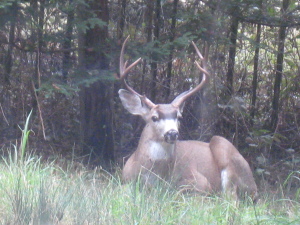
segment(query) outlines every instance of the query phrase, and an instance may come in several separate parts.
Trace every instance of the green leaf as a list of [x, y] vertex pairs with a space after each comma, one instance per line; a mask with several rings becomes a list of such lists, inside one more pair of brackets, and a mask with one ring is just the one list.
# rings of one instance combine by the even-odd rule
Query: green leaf
[[95, 26], [99, 26], [101, 28], [108, 25], [107, 24], [107, 23], [102, 20], [98, 18], [90, 18], [86, 20], [79, 23], [77, 23], [77, 27], [79, 31], [85, 32], [89, 29], [93, 29]]
[[26, 147], [27, 145], [28, 139], [30, 132], [30, 130], [28, 130], [29, 121], [32, 113], [32, 110], [31, 110], [28, 116], [27, 116], [24, 129], [22, 131], [22, 137], [20, 147], [21, 154], [20, 156], [21, 162], [23, 161], [25, 154]]

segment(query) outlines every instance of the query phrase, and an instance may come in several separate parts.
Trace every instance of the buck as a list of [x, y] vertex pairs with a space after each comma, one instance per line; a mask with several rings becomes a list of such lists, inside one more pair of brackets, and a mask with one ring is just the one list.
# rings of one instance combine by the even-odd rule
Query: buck
[[139, 178], [145, 184], [151, 186], [155, 184], [159, 179], [169, 181], [176, 187], [181, 190], [191, 190], [203, 193], [213, 193], [221, 191], [237, 198], [241, 194], [248, 194], [255, 200], [257, 193], [257, 187], [248, 163], [234, 146], [229, 141], [222, 137], [218, 136], [214, 136], [209, 143], [191, 140], [185, 141], [178, 140], [179, 132], [179, 124], [184, 106], [185, 101], [200, 90], [207, 81], [208, 73], [206, 67], [206, 60], [201, 54], [196, 45], [192, 42], [197, 54], [202, 62], [202, 66], [197, 62], [195, 62], [199, 70], [203, 73], [202, 80], [195, 88], [184, 92], [179, 95], [169, 104], [155, 104], [145, 96], [138, 93], [131, 87], [127, 83], [125, 79], [131, 69], [140, 62], [141, 58], [137, 59], [134, 63], [127, 67], [127, 60], [124, 64], [124, 49], [129, 37], [123, 43], [120, 55], [120, 78], [127, 90], [120, 89], [118, 93], [123, 105], [131, 114], [141, 116], [146, 123], [141, 135], [137, 148], [127, 161], [122, 172], [122, 177], [125, 182], [135, 181]]

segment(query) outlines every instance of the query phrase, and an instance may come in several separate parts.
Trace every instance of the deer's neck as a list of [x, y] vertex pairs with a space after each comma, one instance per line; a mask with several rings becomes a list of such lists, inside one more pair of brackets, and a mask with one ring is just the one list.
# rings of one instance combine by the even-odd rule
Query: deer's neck
[[175, 144], [166, 143], [163, 139], [163, 138], [157, 136], [157, 134], [153, 132], [150, 128], [146, 126], [143, 131], [140, 139], [138, 147], [138, 151], [141, 152], [146, 155], [153, 161], [170, 160], [173, 156], [174, 158], [175, 150]]

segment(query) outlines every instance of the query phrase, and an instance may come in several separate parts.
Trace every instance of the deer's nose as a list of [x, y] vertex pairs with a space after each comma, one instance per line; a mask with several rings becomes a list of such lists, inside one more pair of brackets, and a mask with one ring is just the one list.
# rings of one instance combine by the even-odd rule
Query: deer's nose
[[169, 143], [173, 143], [177, 140], [178, 136], [178, 131], [173, 129], [171, 130], [169, 130], [164, 136], [166, 142]]

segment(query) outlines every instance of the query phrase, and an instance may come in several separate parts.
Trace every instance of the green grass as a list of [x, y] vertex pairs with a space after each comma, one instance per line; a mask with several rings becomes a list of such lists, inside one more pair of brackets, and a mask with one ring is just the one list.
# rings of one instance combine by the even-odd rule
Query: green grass
[[[14, 145], [5, 150], [8, 154], [0, 160], [0, 224], [21, 225], [25, 224], [40, 225], [73, 225], [102, 224], [109, 225], [130, 224], [134, 225], [139, 224], [143, 225], [152, 224], [162, 225], [167, 224], [209, 225], [278, 224], [300, 224], [300, 218], [299, 187], [294, 199], [290, 198], [279, 197], [268, 193], [261, 195], [260, 201], [255, 205], [248, 201], [235, 202], [216, 196], [187, 195], [177, 192], [166, 184], [162, 184], [149, 190], [138, 185], [130, 184], [122, 185], [118, 175], [112, 175], [100, 170], [77, 169], [75, 160], [67, 161], [67, 166], [59, 166], [61, 159], [51, 162], [45, 162], [28, 151], [27, 146], [28, 136], [31, 130], [28, 130], [29, 114], [22, 135], [20, 146]], [[294, 173], [287, 179], [292, 179]]]
[[254, 205], [248, 201], [236, 203], [216, 196], [210, 197], [195, 195], [187, 195], [181, 194], [165, 186], [159, 186], [150, 190], [146, 190], [133, 184], [122, 185], [117, 175], [113, 176], [103, 171], [96, 170], [90, 171], [85, 169], [75, 170], [71, 168], [63, 170], [53, 162], [43, 162], [38, 158], [27, 154], [21, 162], [12, 157], [3, 158], [0, 164], [0, 224], [92, 224], [140, 224], [144, 225], [151, 224], [209, 224], [213, 225], [220, 224], [300, 224], [300, 204], [296, 200], [285, 198], [276, 199], [271, 195], [262, 195], [258, 204]]

